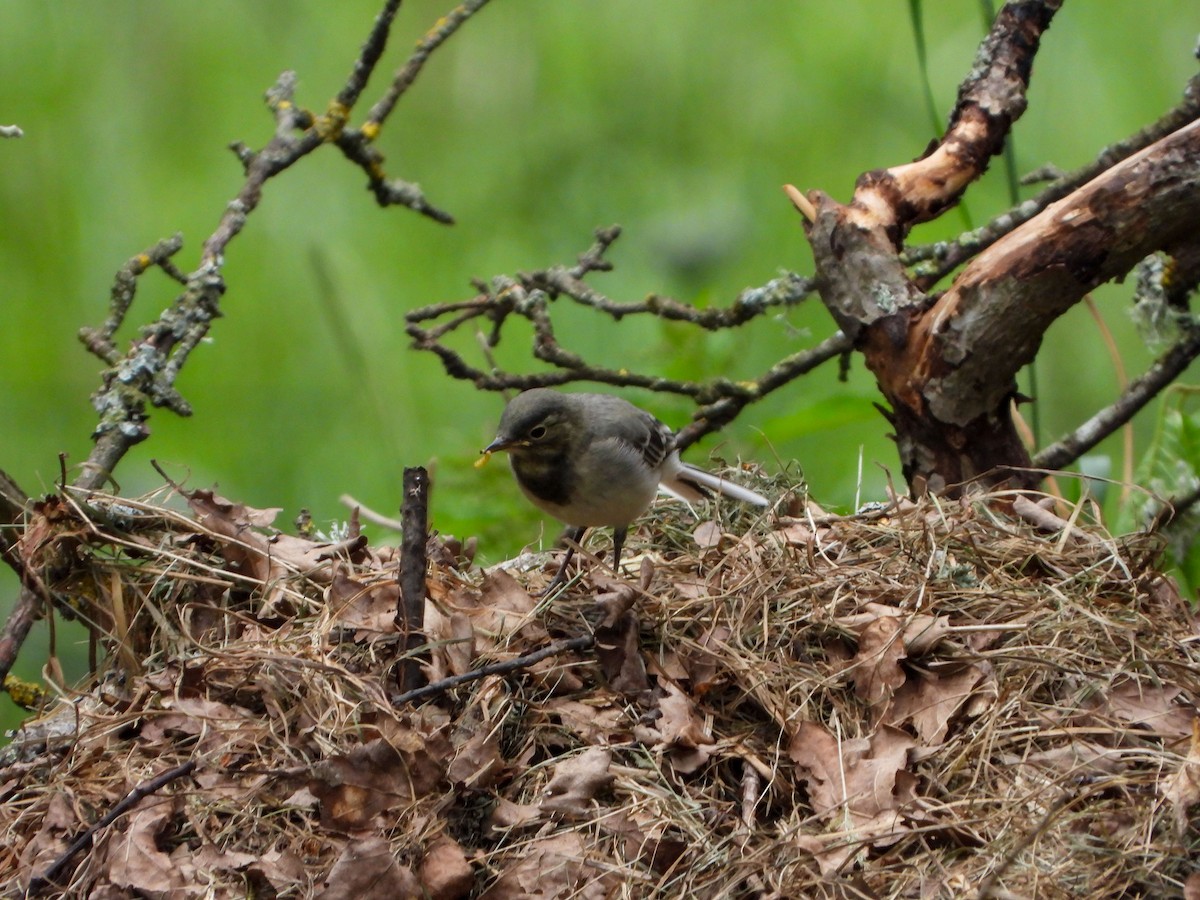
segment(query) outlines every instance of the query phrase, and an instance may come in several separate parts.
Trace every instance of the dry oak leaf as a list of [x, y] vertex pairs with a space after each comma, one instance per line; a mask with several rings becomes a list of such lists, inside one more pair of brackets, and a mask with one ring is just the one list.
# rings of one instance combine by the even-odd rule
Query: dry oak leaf
[[934, 671], [919, 672], [896, 692], [886, 717], [886, 724], [898, 727], [910, 721], [922, 743], [928, 746], [938, 745], [945, 739], [951, 720], [975, 694], [981, 685], [995, 683], [991, 664], [985, 663], [966, 664], [946, 674], [940, 674]]
[[123, 828], [116, 829], [110, 841], [106, 842], [102, 853], [107, 879], [116, 885], [140, 896], [165, 898], [180, 895], [186, 886], [184, 875], [168, 855], [159, 849], [160, 838], [164, 837], [172, 830], [178, 803], [177, 799], [152, 796], [143, 799], [128, 817]]
[[692, 844], [681, 834], [658, 817], [639, 810], [635, 810], [606, 817], [601, 824], [605, 831], [623, 839], [624, 859], [640, 861], [662, 875], [670, 871]]
[[594, 653], [609, 686], [616, 692], [627, 695], [635, 695], [649, 690], [650, 685], [640, 647], [640, 626], [633, 612], [624, 612], [615, 624], [596, 627]]
[[40, 873], [57, 860], [66, 849], [68, 840], [83, 828], [77, 817], [75, 810], [76, 800], [73, 792], [67, 787], [62, 787], [51, 793], [45, 810], [38, 825], [38, 831], [21, 851], [19, 869], [23, 872]]
[[384, 634], [390, 634], [396, 632], [395, 617], [400, 598], [400, 589], [393, 576], [387, 581], [371, 584], [364, 584], [350, 577], [339, 568], [325, 594], [326, 605], [335, 624], [347, 628], [355, 629], [354, 640], [361, 641]]
[[659, 738], [654, 747], [668, 749], [672, 767], [682, 774], [689, 774], [701, 768], [710, 758], [715, 740], [697, 710], [694, 700], [671, 681], [661, 681], [660, 686], [664, 692], [656, 703], [660, 714], [653, 728]]
[[517, 633], [533, 644], [540, 644], [548, 639], [548, 632], [535, 616], [536, 602], [508, 571], [495, 567], [486, 571], [478, 588], [464, 584], [459, 589], [451, 591], [442, 600], [443, 607], [452, 612], [459, 611], [468, 616], [477, 634], [505, 643]]
[[[422, 667], [429, 682], [439, 681], [451, 675], [459, 675], [471, 670], [478, 650], [477, 636], [469, 615], [461, 610], [439, 609], [440, 605], [427, 600], [424, 612], [423, 631], [430, 645], [429, 662]], [[490, 650], [493, 642], [485, 641]]]
[[544, 790], [544, 798], [541, 803], [542, 810], [568, 818], [584, 818], [594, 813], [594, 802], [597, 796], [611, 787], [615, 776], [611, 773], [612, 752], [598, 747], [592, 747], [577, 755], [555, 765], [553, 775]]
[[322, 891], [316, 894], [317, 900], [363, 900], [367, 898], [394, 898], [406, 900], [422, 897], [421, 886], [411, 871], [396, 862], [389, 843], [378, 835], [360, 835], [346, 842], [341, 854], [325, 878]]
[[788, 755], [798, 765], [815, 813], [840, 831], [847, 826], [858, 829], [884, 816], [885, 820], [911, 799], [912, 775], [905, 770], [909, 752], [916, 746], [915, 741], [901, 730], [885, 725], [870, 737], [840, 741], [824, 727], [814, 722], [801, 722], [789, 744]]
[[692, 536], [697, 546], [703, 550], [719, 547], [723, 536], [723, 532], [719, 524], [710, 520], [702, 522], [694, 529]]
[[605, 900], [619, 883], [619, 879], [613, 872], [604, 870], [587, 859], [583, 841], [578, 833], [571, 831], [537, 839], [526, 845], [512, 863], [481, 896], [480, 900], [582, 900]]
[[823, 874], [830, 875], [838, 871], [855, 854], [869, 845], [886, 846], [900, 839], [904, 834], [903, 810], [913, 808], [916, 777], [903, 767], [916, 743], [901, 730], [885, 726], [870, 737], [840, 742], [821, 725], [804, 721], [797, 730], [789, 746], [789, 755], [798, 765], [814, 810], [829, 825], [832, 834], [800, 835], [795, 839], [798, 845], [813, 854]]
[[851, 664], [851, 676], [855, 685], [855, 694], [874, 707], [889, 701], [894, 692], [906, 682], [906, 676], [899, 663], [908, 656], [901, 634], [903, 627], [899, 619], [889, 616], [882, 616], [867, 625], [859, 635], [858, 650]]
[[474, 874], [461, 845], [453, 839], [443, 835], [434, 841], [425, 852], [419, 868], [419, 879], [428, 900], [456, 900], [468, 896], [474, 884]]
[[374, 817], [407, 804], [417, 797], [427, 794], [443, 782], [447, 758], [444, 741], [430, 741], [430, 736], [410, 730], [389, 735], [390, 741], [380, 738], [321, 761], [313, 767], [308, 786], [310, 791], [320, 801], [322, 825], [339, 830], [350, 831], [368, 827]]
[[902, 640], [908, 656], [915, 657], [930, 651], [951, 632], [949, 617], [914, 613], [897, 607], [871, 602], [864, 605], [862, 612], [835, 618], [836, 624], [857, 634], [882, 617], [897, 618], [903, 624]]
[[1200, 718], [1194, 718], [1192, 724], [1192, 732], [1190, 746], [1187, 756], [1181, 761], [1178, 770], [1169, 777], [1160, 789], [1173, 810], [1177, 836], [1181, 839], [1187, 834], [1190, 821], [1189, 814], [1190, 808], [1200, 802]]
[[447, 771], [447, 777], [451, 783], [476, 789], [490, 788], [494, 784], [506, 765], [500, 751], [500, 740], [497, 730], [490, 728], [485, 728], [475, 731], [458, 747]]
[[731, 629], [723, 625], [718, 625], [705, 630], [693, 646], [685, 647], [682, 653], [682, 660], [686, 668], [686, 677], [691, 682], [692, 692], [701, 698], [716, 685], [719, 675], [723, 670], [723, 660], [728, 658], [728, 651], [722, 653], [732, 635]]
[[1086, 720], [1100, 719], [1102, 724], [1111, 724], [1112, 720], [1150, 730], [1165, 737], [1170, 741], [1181, 741], [1190, 735], [1192, 722], [1198, 713], [1195, 707], [1178, 699], [1183, 689], [1177, 684], [1148, 684], [1133, 678], [1123, 678], [1107, 692], [1094, 696], [1087, 705], [1087, 710], [1095, 712], [1095, 716], [1083, 716]]
[[571, 699], [552, 699], [542, 708], [546, 714], [557, 716], [562, 726], [586, 744], [608, 745], [614, 743], [627, 743], [631, 737], [624, 710], [608, 700], [591, 697], [592, 702], [583, 702]]

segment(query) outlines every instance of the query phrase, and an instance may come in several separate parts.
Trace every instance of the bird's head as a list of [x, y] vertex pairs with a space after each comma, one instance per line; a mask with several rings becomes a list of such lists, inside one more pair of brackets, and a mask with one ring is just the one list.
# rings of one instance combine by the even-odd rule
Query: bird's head
[[570, 445], [572, 433], [577, 430], [573, 426], [577, 413], [568, 396], [552, 390], [537, 388], [518, 394], [507, 406], [502, 415], [495, 438], [482, 452], [486, 455], [498, 451], [507, 451], [515, 455], [550, 457], [565, 452]]

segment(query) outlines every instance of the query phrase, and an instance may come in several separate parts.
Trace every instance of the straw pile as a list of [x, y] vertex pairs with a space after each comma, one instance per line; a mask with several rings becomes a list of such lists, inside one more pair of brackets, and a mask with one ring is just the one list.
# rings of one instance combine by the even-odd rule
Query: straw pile
[[[432, 539], [423, 666], [433, 682], [594, 633], [595, 646], [559, 653], [397, 705], [396, 553], [353, 534], [334, 546], [271, 530], [272, 515], [195, 491], [188, 513], [102, 496], [53, 498], [37, 508], [22, 550], [100, 634], [107, 654], [97, 678], [26, 725], [0, 760], [0, 882], [8, 897], [60, 862], [42, 896], [561, 898], [656, 897], [963, 897], [1200, 896], [1194, 804], [1200, 801], [1200, 651], [1193, 612], [1155, 567], [1159, 546], [1152, 536], [1109, 537], [1097, 526], [1064, 521], [1025, 497], [980, 497], [959, 504], [927, 500], [855, 517], [835, 518], [796, 498], [768, 517], [729, 508], [699, 522], [678, 505], [657, 507], [630, 543], [646, 555], [620, 580], [593, 562], [552, 602], [537, 600], [553, 564], [521, 563], [480, 572], [451, 540]], [[69, 843], [112, 812], [87, 847], [67, 855]]]

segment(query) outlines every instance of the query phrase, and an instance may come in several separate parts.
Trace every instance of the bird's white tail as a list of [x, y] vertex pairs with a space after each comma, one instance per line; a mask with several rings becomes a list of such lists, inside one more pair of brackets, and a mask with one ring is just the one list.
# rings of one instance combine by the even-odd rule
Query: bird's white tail
[[689, 464], [684, 463], [681, 471], [668, 481], [664, 480], [660, 485], [661, 489], [678, 498], [690, 502], [695, 502], [711, 497], [714, 492], [744, 503], [759, 506], [768, 506], [771, 501], [754, 491]]

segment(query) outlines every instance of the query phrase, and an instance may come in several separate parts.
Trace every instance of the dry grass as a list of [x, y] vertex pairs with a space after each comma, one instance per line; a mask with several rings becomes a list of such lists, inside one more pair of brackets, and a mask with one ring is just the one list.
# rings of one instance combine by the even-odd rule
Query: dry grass
[[197, 492], [189, 515], [109, 497], [50, 501], [30, 524], [27, 559], [56, 562], [54, 587], [94, 623], [109, 653], [98, 678], [26, 726], [0, 762], [0, 867], [6, 892], [18, 891], [135, 786], [192, 758], [198, 769], [142, 799], [66, 867], [61, 896], [789, 897], [1181, 897], [1195, 869], [1197, 831], [1189, 808], [1200, 799], [1200, 754], [1193, 731], [1200, 692], [1196, 620], [1172, 583], [1156, 571], [1158, 541], [1145, 535], [1113, 539], [1094, 526], [1039, 532], [998, 496], [951, 504], [929, 500], [870, 516], [835, 519], [796, 502], [797, 516], [690, 520], [678, 506], [659, 507], [631, 544], [648, 552], [639, 579], [613, 580], [594, 567], [551, 604], [529, 596], [549, 575], [477, 571], [440, 544], [429, 575], [427, 673], [435, 679], [522, 654], [595, 627], [598, 647], [457, 687], [415, 708], [394, 708], [396, 562], [390, 550], [272, 536], [266, 515]]

